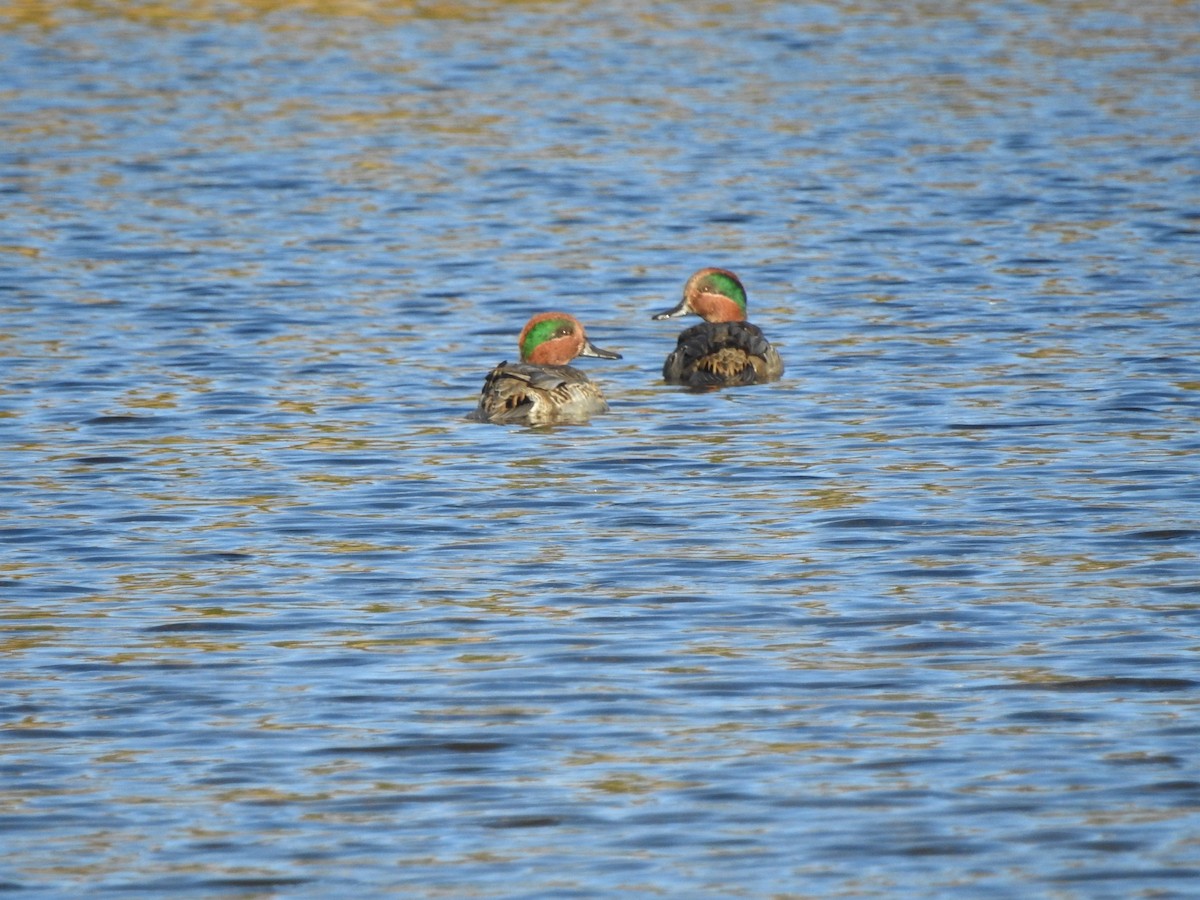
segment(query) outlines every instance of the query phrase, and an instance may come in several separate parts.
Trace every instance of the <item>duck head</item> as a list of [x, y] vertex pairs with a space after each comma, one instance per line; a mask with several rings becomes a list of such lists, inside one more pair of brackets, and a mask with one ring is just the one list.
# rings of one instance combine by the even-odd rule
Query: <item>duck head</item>
[[581, 323], [572, 315], [559, 312], [548, 312], [533, 316], [525, 326], [518, 339], [521, 361], [535, 365], [567, 365], [578, 356], [583, 356], [607, 359], [621, 359], [621, 354], [598, 348], [588, 339]]
[[698, 315], [707, 322], [723, 322], [744, 321], [746, 317], [747, 302], [745, 289], [736, 275], [730, 271], [718, 268], [705, 268], [698, 271], [689, 278], [684, 288], [683, 297], [677, 306], [670, 310], [656, 314], [651, 318], [658, 320], [680, 317], [690, 313]]

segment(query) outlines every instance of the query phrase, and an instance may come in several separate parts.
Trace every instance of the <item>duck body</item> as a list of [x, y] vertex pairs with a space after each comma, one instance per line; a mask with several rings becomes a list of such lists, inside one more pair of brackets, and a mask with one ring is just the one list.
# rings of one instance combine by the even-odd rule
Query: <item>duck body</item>
[[685, 330], [679, 335], [676, 349], [668, 355], [663, 368], [663, 378], [669, 383], [698, 388], [745, 385], [773, 381], [782, 376], [784, 366], [781, 357], [759, 328], [746, 320], [746, 292], [738, 277], [728, 269], [704, 268], [692, 275], [686, 283], [682, 300], [673, 309], [652, 316], [656, 321], [695, 313], [705, 321]]
[[584, 424], [593, 416], [607, 412], [609, 407], [600, 389], [580, 370], [568, 365], [543, 366], [505, 361], [496, 366], [486, 378], [475, 415], [476, 420], [500, 424], [513, 424], [530, 426], [558, 424]]
[[582, 325], [570, 314], [553, 312], [536, 315], [529, 320], [518, 339], [522, 361], [515, 363], [501, 362], [486, 377], [476, 409], [471, 418], [484, 422], [532, 426], [559, 424], [584, 424], [594, 415], [607, 412], [609, 407], [599, 387], [591, 381], [584, 372], [567, 364], [579, 355], [618, 360], [621, 354], [596, 347], [587, 337]]
[[679, 336], [676, 349], [668, 355], [663, 368], [663, 377], [667, 383], [699, 388], [756, 384], [777, 380], [783, 373], [782, 359], [758, 326], [745, 321], [712, 323], [704, 322], [684, 330]]

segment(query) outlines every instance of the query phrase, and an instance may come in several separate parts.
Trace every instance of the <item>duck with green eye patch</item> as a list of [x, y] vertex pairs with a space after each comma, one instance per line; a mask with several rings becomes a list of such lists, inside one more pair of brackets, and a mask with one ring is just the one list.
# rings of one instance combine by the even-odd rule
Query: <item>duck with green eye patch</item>
[[621, 359], [620, 354], [596, 347], [588, 338], [582, 324], [570, 313], [548, 312], [533, 316], [525, 326], [517, 340], [522, 360], [518, 363], [501, 362], [486, 377], [477, 407], [471, 418], [483, 422], [532, 426], [559, 424], [584, 424], [594, 415], [606, 412], [609, 408], [599, 387], [589, 380], [586, 374], [568, 364], [577, 357], [584, 356], [606, 359]]
[[700, 388], [753, 384], [777, 380], [783, 374], [783, 364], [780, 356], [758, 327], [746, 321], [747, 301], [744, 287], [734, 272], [717, 268], [704, 268], [692, 275], [686, 283], [681, 301], [672, 309], [652, 316], [656, 321], [690, 314], [697, 314], [705, 321], [683, 331], [678, 337], [676, 349], [668, 355], [663, 368], [663, 377], [668, 383]]

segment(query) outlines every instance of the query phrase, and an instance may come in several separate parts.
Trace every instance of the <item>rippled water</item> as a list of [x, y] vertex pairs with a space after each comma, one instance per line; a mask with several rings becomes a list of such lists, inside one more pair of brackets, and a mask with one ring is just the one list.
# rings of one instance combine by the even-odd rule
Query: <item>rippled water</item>
[[[19, 895], [454, 896], [1193, 896], [1200, 873], [1200, 562], [1200, 157], [1196, 2], [615, 4], [243, 3], [187, 5], [15, 2], [0, 8], [0, 435], [0, 773], [1, 887]], [[623, 361], [583, 361], [613, 407], [589, 427], [523, 430], [466, 422], [487, 368], [515, 354], [515, 336], [532, 311], [566, 308]], [[695, 394], [661, 384], [660, 367], [682, 323], [650, 321], [700, 265], [730, 266], [747, 282], [753, 319], [782, 350], [788, 371], [777, 385]]]

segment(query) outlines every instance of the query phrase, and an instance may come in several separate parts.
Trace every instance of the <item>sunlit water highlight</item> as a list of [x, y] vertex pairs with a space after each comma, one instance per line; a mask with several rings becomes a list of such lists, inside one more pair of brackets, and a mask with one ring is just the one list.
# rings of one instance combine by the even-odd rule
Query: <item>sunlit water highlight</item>
[[[186, 12], [164, 6], [14, 3], [0, 9], [0, 441], [0, 687], [0, 886], [22, 895], [537, 896], [1192, 896], [1200, 873], [1199, 668], [1200, 234], [1196, 3], [749, 4], [196, 4]], [[531, 312], [568, 308], [622, 361], [583, 360], [613, 407], [588, 427], [520, 430], [467, 422], [485, 372], [506, 357]], [[688, 394], [658, 379], [680, 322], [652, 322], [696, 267], [732, 267], [748, 285], [752, 316], [785, 356], [782, 382], [739, 390]]]

